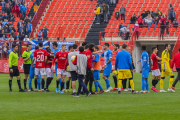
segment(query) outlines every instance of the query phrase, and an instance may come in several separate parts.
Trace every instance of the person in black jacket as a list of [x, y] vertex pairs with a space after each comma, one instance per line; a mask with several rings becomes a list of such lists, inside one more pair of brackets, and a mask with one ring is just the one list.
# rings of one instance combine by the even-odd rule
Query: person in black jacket
[[6, 10], [8, 17], [12, 11], [11, 7], [8, 3], [7, 6], [5, 9], [5, 12]]
[[143, 20], [146, 16], [145, 11], [144, 10], [142, 14], [141, 15]]
[[133, 14], [130, 20], [130, 24], [135, 24], [135, 23], [137, 19], [136, 15], [134, 14]]
[[164, 40], [163, 36], [164, 38], [164, 32], [166, 27], [163, 19], [162, 22], [160, 26], [160, 41], [162, 36], [162, 40]]

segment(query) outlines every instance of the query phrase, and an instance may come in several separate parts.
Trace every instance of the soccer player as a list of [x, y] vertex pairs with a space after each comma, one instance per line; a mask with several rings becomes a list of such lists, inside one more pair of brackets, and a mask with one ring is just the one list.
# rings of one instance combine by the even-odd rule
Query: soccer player
[[[99, 94], [103, 93], [104, 91], [101, 85], [98, 81], [99, 79], [100, 81], [100, 69], [101, 71], [100, 66], [100, 59], [99, 54], [95, 54], [93, 57], [93, 67], [94, 71], [93, 72], [94, 78], [95, 90], [95, 94]], [[95, 50], [95, 52], [99, 50], [98, 46], [95, 46], [94, 52]], [[100, 88], [100, 92], [98, 93], [98, 86]]]
[[25, 91], [21, 88], [20, 77], [18, 67], [18, 52], [17, 54], [18, 50], [18, 45], [14, 44], [13, 46], [12, 44], [13, 50], [9, 55], [9, 70], [10, 74], [9, 83], [10, 92], [12, 92], [12, 80], [15, 75], [17, 77], [17, 81], [19, 89], [19, 92], [23, 92]]
[[170, 67], [169, 62], [170, 59], [169, 50], [171, 50], [171, 45], [169, 44], [165, 44], [165, 49], [162, 53], [161, 59], [162, 57], [161, 66], [161, 71], [162, 71], [160, 83], [160, 92], [168, 92], [163, 89], [164, 80], [166, 76], [170, 76], [169, 85], [168, 91], [171, 92], [176, 92], [171, 88], [173, 83], [174, 75]]
[[[66, 75], [65, 67], [66, 61], [68, 54], [66, 51], [66, 44], [62, 44], [61, 47], [61, 51], [60, 51], [56, 53], [52, 63], [52, 69], [53, 71], [53, 66], [57, 58], [57, 74], [56, 89], [56, 93], [60, 92], [58, 93], [63, 93], [63, 91], [62, 91], [64, 88], [65, 75]], [[62, 74], [61, 90], [59, 92], [59, 84], [61, 77]]]
[[37, 90], [37, 81], [39, 72], [40, 72], [42, 81], [42, 92], [44, 92], [45, 79], [44, 81], [44, 79], [46, 74], [45, 69], [45, 64], [47, 60], [47, 51], [43, 49], [43, 43], [41, 42], [39, 42], [39, 49], [35, 51], [34, 50], [34, 54], [32, 62], [32, 67], [34, 67], [34, 63], [36, 59], [35, 70], [35, 93]]
[[176, 83], [180, 80], [180, 47], [179, 49], [179, 53], [178, 53], [175, 55], [171, 65], [171, 69], [173, 69], [175, 63], [175, 66], [178, 73], [177, 77], [174, 82], [171, 88], [175, 90], [176, 90], [175, 87]]
[[[149, 93], [149, 85], [148, 81], [149, 73], [149, 56], [147, 52], [146, 51], [146, 46], [143, 45], [141, 51], [142, 49], [141, 61], [140, 59], [142, 66], [140, 73], [142, 73], [142, 91], [139, 92], [141, 93]], [[146, 92], [145, 90], [146, 87]]]
[[50, 84], [53, 79], [54, 75], [52, 68], [51, 70], [52, 65], [52, 61], [54, 58], [54, 56], [52, 52], [51, 54], [51, 50], [48, 45], [47, 47], [46, 45], [47, 57], [47, 64], [45, 65], [46, 71], [46, 78], [47, 76], [46, 85], [46, 92], [50, 92], [48, 88]]
[[105, 92], [109, 92], [112, 88], [110, 85], [109, 77], [111, 72], [112, 66], [112, 53], [109, 49], [109, 45], [110, 44], [106, 43], [104, 45], [104, 50], [105, 50], [101, 55], [101, 57], [104, 57], [105, 63], [103, 66], [104, 71], [103, 74], [103, 79], [105, 80], [106, 84], [106, 88]]
[[115, 67], [116, 72], [118, 67], [119, 68], [118, 73], [118, 80], [119, 78], [118, 87], [118, 94], [121, 94], [121, 90], [122, 80], [127, 79], [131, 80], [130, 81], [130, 85], [132, 90], [132, 94], [137, 93], [134, 89], [134, 83], [133, 81], [131, 72], [133, 69], [132, 61], [130, 53], [129, 54], [126, 50], [127, 46], [128, 45], [124, 44], [122, 46], [122, 51], [120, 52], [118, 52], [117, 56], [116, 54]]
[[[118, 90], [117, 81], [117, 77], [115, 76], [118, 76], [114, 73], [113, 72], [113, 77], [115, 85], [115, 86], [112, 90], [112, 91], [117, 90]], [[114, 44], [114, 51], [116, 51], [116, 56], [117, 54], [119, 51], [118, 52], [119, 48], [119, 44]]]
[[157, 91], [156, 86], [158, 82], [160, 79], [161, 75], [160, 70], [158, 64], [158, 60], [161, 60], [161, 58], [157, 56], [158, 49], [156, 48], [158, 47], [153, 47], [152, 49], [153, 53], [151, 55], [151, 67], [153, 79], [152, 82], [152, 88], [151, 89], [156, 92], [160, 90], [158, 90]]
[[32, 52], [30, 51], [31, 49], [31, 44], [27, 44], [27, 48], [23, 53], [22, 55], [24, 63], [23, 68], [24, 66], [24, 75], [25, 73], [24, 82], [24, 91], [27, 91], [26, 85], [28, 76], [29, 76], [30, 67], [31, 65], [31, 61], [30, 56]]

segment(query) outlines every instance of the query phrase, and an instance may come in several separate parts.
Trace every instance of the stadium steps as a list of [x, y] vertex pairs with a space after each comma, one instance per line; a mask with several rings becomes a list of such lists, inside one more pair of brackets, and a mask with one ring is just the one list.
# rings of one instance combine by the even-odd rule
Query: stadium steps
[[[99, 33], [100, 31], [104, 31], [105, 27], [106, 29], [107, 23], [101, 24], [96, 24], [97, 19], [95, 19], [88, 33], [87, 34], [86, 38], [85, 39], [86, 42], [89, 43], [93, 43], [97, 45], [101, 44], [99, 42]], [[109, 12], [110, 14], [108, 16], [108, 21], [111, 17], [113, 12], [116, 7], [116, 5], [111, 6], [110, 4], [109, 8]]]

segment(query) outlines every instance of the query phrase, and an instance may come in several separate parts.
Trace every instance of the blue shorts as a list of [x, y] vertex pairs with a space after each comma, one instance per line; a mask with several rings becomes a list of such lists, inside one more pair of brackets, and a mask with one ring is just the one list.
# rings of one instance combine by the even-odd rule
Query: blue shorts
[[100, 73], [99, 75], [100, 71], [98, 70], [94, 70], [93, 74], [94, 76], [94, 80], [100, 80]]
[[71, 75], [71, 77], [72, 81], [76, 81], [77, 79], [77, 75], [79, 75], [75, 72], [77, 71], [70, 71]]
[[103, 76], [110, 77], [111, 71], [111, 67], [107, 67], [104, 69]]
[[32, 67], [31, 65], [30, 70], [29, 77], [30, 79], [34, 79], [35, 71], [35, 67]]
[[149, 69], [146, 69], [142, 70], [142, 78], [148, 78], [149, 76]]

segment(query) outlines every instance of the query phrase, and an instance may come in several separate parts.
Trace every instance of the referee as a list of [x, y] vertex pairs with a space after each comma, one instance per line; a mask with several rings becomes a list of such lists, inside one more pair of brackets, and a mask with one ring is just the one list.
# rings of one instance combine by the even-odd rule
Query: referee
[[9, 55], [9, 69], [10, 75], [9, 84], [10, 92], [12, 92], [12, 87], [11, 89], [12, 85], [12, 80], [14, 75], [15, 76], [17, 77], [17, 81], [19, 88], [19, 92], [24, 92], [23, 88], [22, 90], [21, 88], [20, 77], [18, 67], [18, 56], [17, 52], [18, 50], [18, 46], [16, 45], [12, 45], [13, 49], [13, 50]]
[[27, 48], [23, 53], [22, 55], [24, 64], [23, 66], [24, 70], [25, 77], [24, 78], [24, 91], [27, 91], [26, 85], [28, 76], [29, 76], [30, 67], [31, 65], [31, 61], [30, 56], [32, 52], [30, 51], [31, 49], [31, 44], [27, 44]]

